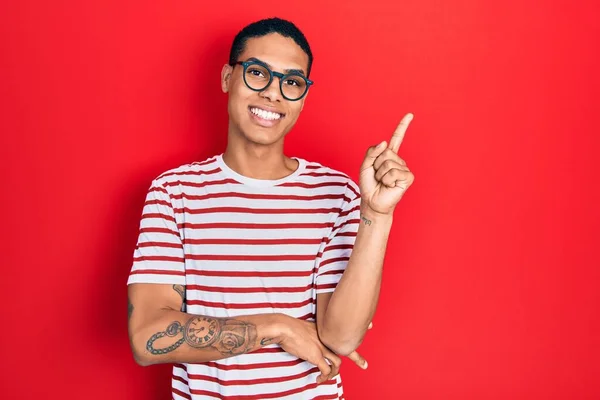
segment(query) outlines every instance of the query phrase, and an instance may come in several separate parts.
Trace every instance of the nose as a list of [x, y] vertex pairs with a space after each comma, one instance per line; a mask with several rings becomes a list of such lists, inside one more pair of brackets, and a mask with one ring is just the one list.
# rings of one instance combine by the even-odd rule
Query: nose
[[281, 101], [282, 96], [280, 91], [279, 82], [279, 77], [274, 76], [270, 84], [263, 90], [259, 94], [260, 96], [269, 100], [272, 102]]

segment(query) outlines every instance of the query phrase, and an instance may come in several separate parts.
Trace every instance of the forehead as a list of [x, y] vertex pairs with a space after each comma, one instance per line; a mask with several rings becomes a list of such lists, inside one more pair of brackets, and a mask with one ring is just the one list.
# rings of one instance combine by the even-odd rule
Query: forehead
[[240, 56], [240, 60], [246, 60], [252, 57], [257, 58], [269, 64], [276, 70], [297, 69], [303, 69], [306, 73], [308, 66], [308, 55], [291, 38], [287, 38], [275, 33], [260, 37], [248, 39], [244, 50]]

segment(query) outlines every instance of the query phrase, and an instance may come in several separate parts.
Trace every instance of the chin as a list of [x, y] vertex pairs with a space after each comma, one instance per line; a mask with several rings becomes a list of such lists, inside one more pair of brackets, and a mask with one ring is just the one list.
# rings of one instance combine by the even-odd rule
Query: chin
[[272, 145], [282, 140], [285, 135], [280, 132], [271, 132], [256, 128], [252, 127], [253, 128], [243, 130], [242, 133], [246, 140], [252, 143], [259, 145], [265, 146]]

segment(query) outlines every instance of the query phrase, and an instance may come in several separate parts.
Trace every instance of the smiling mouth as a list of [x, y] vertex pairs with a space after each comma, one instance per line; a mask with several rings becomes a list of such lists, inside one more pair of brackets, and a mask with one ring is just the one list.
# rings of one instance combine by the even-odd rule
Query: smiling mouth
[[253, 114], [262, 119], [270, 121], [275, 121], [280, 119], [284, 117], [286, 115], [279, 113], [275, 112], [266, 110], [256, 107], [250, 106], [249, 111]]

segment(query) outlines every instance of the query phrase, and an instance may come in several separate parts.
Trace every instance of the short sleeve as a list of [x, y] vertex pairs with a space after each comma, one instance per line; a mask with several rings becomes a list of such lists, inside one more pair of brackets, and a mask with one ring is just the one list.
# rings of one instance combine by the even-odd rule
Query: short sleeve
[[334, 224], [334, 226], [318, 262], [316, 278], [316, 294], [325, 293], [334, 291], [345, 270], [351, 254], [354, 245], [360, 222], [360, 198], [358, 186], [353, 182], [349, 182], [346, 195], [349, 200], [344, 201], [343, 207]]
[[141, 219], [138, 240], [134, 253], [133, 264], [127, 284], [138, 283], [180, 284], [185, 285], [185, 268], [184, 255], [181, 237], [176, 223], [175, 214], [169, 194], [165, 188], [154, 180], [146, 196], [146, 198]]

